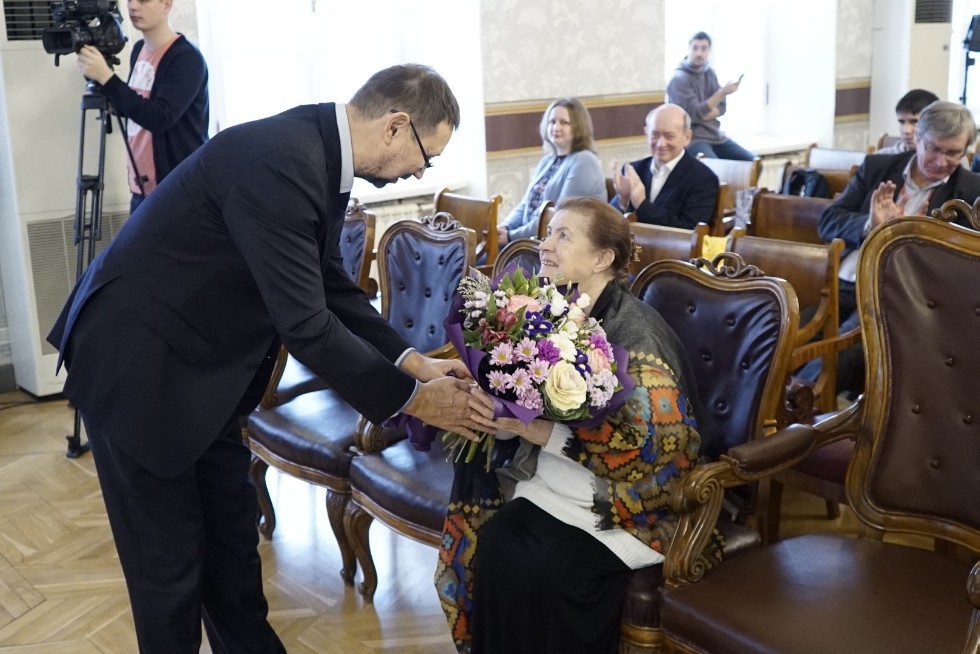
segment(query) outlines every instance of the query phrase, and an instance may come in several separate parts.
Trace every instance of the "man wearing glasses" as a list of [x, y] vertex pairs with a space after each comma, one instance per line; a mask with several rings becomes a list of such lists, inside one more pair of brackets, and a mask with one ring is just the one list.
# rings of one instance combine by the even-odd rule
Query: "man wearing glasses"
[[165, 654], [199, 652], [202, 617], [213, 652], [266, 653], [285, 651], [268, 622], [257, 545], [255, 488], [248, 482], [249, 449], [242, 441], [239, 419], [254, 409], [268, 381], [280, 342], [368, 420], [378, 423], [402, 411], [437, 426], [472, 435], [475, 430], [494, 431], [490, 399], [469, 387], [462, 363], [432, 360], [415, 351], [381, 317], [340, 265], [339, 240], [354, 176], [381, 186], [411, 176], [420, 177], [446, 146], [459, 122], [458, 103], [445, 81], [429, 67], [407, 64], [376, 72], [348, 103], [300, 106], [273, 117], [225, 129], [185, 160], [146, 199], [80, 279], [48, 338], [59, 350], [68, 371], [64, 392], [83, 417], [130, 597], [140, 651]]
[[[961, 105], [946, 101], [937, 101], [928, 105], [919, 115], [916, 130], [916, 148], [900, 154], [869, 155], [843, 192], [822, 214], [819, 224], [820, 237], [828, 242], [835, 238], [844, 239], [845, 250], [841, 261], [839, 286], [841, 329], [858, 325], [854, 290], [859, 247], [872, 229], [890, 220], [907, 215], [927, 215], [950, 199], [963, 199], [972, 205], [980, 193], [980, 177], [960, 165], [961, 160], [976, 139], [976, 126], [970, 111]], [[863, 385], [863, 357], [859, 346], [841, 354], [838, 370], [838, 391], [860, 392]], [[815, 379], [819, 369], [809, 365], [800, 375], [805, 379]], [[956, 222], [969, 228], [962, 218]]]

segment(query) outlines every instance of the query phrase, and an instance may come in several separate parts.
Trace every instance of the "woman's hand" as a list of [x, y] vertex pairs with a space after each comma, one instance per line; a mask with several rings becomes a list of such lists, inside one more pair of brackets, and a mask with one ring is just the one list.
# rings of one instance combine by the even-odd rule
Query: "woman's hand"
[[498, 429], [516, 434], [533, 444], [545, 446], [550, 438], [553, 427], [553, 423], [549, 421], [541, 419], [537, 419], [526, 425], [520, 419], [500, 417], [494, 421]]

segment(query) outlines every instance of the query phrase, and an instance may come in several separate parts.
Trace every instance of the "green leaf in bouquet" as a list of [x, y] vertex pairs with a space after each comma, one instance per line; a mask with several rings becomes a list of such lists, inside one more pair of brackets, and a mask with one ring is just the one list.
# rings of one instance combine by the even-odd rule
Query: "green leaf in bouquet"
[[555, 407], [545, 392], [542, 396], [547, 415], [551, 416], [559, 421], [568, 421], [583, 420], [588, 418], [590, 414], [587, 402], [581, 406], [570, 410], [563, 410]]

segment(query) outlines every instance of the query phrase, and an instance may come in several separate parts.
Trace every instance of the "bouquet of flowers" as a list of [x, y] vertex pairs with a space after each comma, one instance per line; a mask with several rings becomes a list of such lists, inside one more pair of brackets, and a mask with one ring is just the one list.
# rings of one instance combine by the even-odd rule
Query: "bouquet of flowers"
[[[626, 373], [628, 354], [624, 349], [609, 343], [599, 322], [584, 312], [592, 300], [587, 295], [546, 283], [535, 275], [528, 278], [514, 265], [493, 280], [474, 270], [460, 281], [450, 315], [446, 321], [447, 334], [478, 384], [495, 399], [495, 416], [516, 417], [526, 424], [539, 416], [579, 427], [592, 427], [600, 423], [609, 412], [622, 406], [634, 384]], [[447, 433], [443, 438], [454, 459], [471, 463], [480, 449], [487, 455], [485, 464], [488, 470], [494, 437], [486, 433], [478, 443], [470, 441], [457, 434]]]

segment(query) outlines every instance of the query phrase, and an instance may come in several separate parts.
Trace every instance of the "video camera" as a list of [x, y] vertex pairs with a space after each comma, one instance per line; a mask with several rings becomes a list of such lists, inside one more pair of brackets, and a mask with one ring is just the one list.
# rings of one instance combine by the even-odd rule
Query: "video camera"
[[92, 45], [102, 53], [110, 64], [120, 62], [114, 55], [122, 51], [127, 40], [122, 30], [122, 17], [117, 7], [117, 0], [62, 0], [51, 2], [50, 7], [53, 26], [42, 30], [42, 41], [45, 51], [50, 54], [55, 54], [55, 65], [58, 66], [60, 55], [78, 52], [84, 45]]

